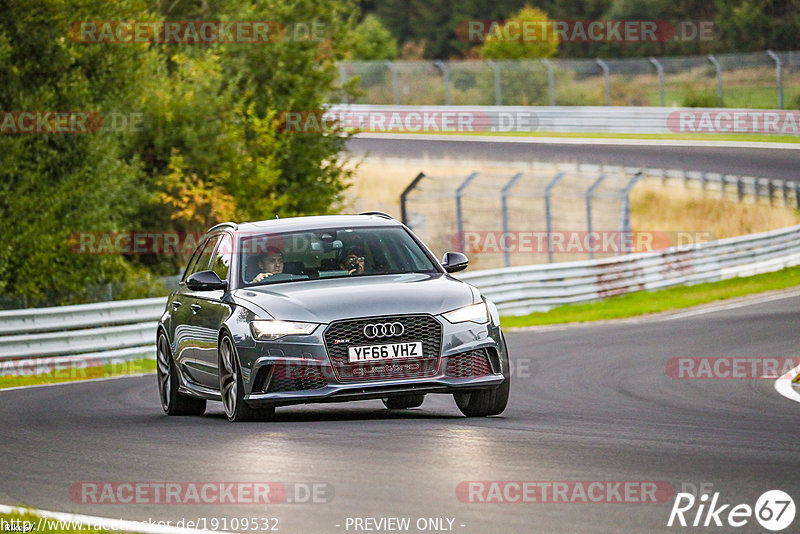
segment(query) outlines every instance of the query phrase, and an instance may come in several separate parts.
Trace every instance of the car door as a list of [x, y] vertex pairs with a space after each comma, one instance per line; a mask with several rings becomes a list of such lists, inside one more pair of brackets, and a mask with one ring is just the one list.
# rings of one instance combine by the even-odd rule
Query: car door
[[[197, 328], [197, 333], [199, 340], [195, 348], [194, 359], [199, 371], [198, 378], [203, 385], [215, 389], [219, 389], [218, 366], [218, 335], [223, 322], [232, 314], [232, 305], [222, 300], [226, 292], [222, 290], [195, 292], [193, 305], [195, 313], [193, 322]], [[210, 263], [210, 270], [214, 271], [221, 279], [230, 281], [229, 277], [232, 258], [233, 240], [230, 234], [224, 233], [219, 239]]]
[[[203, 349], [213, 346], [216, 351], [216, 333], [212, 334], [206, 324], [202, 313], [204, 298], [204, 292], [193, 291], [187, 287], [184, 279], [176, 299], [180, 304], [176, 312], [181, 318], [175, 329], [175, 343], [178, 348], [178, 362], [187, 377], [194, 383], [207, 387], [213, 387], [216, 383], [216, 366], [210, 367], [202, 357], [204, 353]], [[206, 241], [201, 252], [193, 265], [187, 270], [186, 278], [196, 273], [209, 270], [214, 250], [220, 239], [220, 233], [209, 237]]]

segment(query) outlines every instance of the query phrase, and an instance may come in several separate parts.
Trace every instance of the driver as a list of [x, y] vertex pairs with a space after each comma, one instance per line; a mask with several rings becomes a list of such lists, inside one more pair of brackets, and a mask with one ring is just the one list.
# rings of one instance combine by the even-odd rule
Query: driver
[[281, 250], [273, 247], [268, 247], [265, 254], [259, 258], [257, 264], [259, 272], [250, 283], [257, 283], [274, 274], [283, 273], [284, 263], [283, 256]]
[[340, 262], [340, 268], [343, 270], [347, 270], [349, 275], [359, 275], [364, 273], [365, 265], [365, 253], [363, 248], [359, 246], [353, 246], [344, 253]]

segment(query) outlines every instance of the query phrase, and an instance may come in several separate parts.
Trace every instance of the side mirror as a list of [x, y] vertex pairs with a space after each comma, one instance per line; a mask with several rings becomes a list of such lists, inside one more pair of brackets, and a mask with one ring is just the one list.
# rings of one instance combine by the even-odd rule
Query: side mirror
[[448, 252], [445, 253], [441, 264], [448, 273], [452, 273], [462, 271], [468, 267], [468, 260], [467, 256], [459, 252]]
[[221, 280], [215, 272], [209, 270], [195, 273], [188, 277], [186, 284], [189, 290], [200, 291], [225, 290], [228, 286], [228, 282]]

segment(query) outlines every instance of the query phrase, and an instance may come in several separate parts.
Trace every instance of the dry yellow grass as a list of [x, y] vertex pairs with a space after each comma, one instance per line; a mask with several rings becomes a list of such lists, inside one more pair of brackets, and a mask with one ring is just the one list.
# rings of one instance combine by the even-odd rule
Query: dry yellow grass
[[719, 192], [709, 192], [704, 195], [700, 190], [688, 190], [680, 186], [670, 186], [664, 187], [656, 183], [646, 182], [634, 188], [631, 194], [631, 221], [633, 230], [690, 231], [712, 232], [719, 239], [780, 228], [800, 223], [800, 213], [777, 202], [775, 206], [721, 199]]

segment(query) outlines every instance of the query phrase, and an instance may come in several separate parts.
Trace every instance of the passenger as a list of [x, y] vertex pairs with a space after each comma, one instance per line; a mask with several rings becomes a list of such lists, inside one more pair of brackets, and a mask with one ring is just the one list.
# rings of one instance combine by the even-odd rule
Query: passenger
[[365, 253], [363, 248], [359, 246], [355, 246], [350, 248], [341, 256], [340, 267], [343, 270], [347, 270], [349, 275], [359, 275], [364, 273], [365, 267]]

